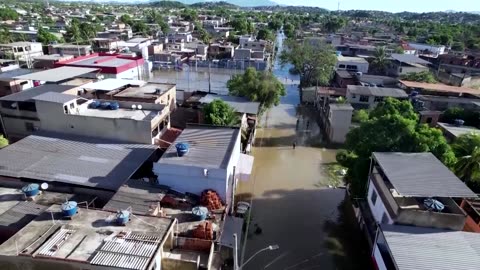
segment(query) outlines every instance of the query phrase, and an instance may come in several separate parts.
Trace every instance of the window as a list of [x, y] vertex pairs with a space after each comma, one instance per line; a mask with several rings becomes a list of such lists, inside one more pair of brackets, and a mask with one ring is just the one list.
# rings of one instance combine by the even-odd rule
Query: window
[[35, 129], [33, 123], [27, 122], [25, 122], [25, 125], [26, 131], [31, 132], [33, 132]]
[[378, 196], [376, 192], [374, 191], [376, 190], [372, 190], [371, 198], [370, 198], [373, 205], [377, 204], [376, 203], [377, 198]]
[[389, 219], [386, 213], [383, 213], [381, 221], [382, 224], [387, 224], [389, 223]]
[[432, 117], [428, 117], [426, 120], [426, 124], [427, 122], [428, 124], [432, 123], [433, 119]]
[[352, 94], [352, 99], [356, 99], [356, 95], [354, 94]]
[[340, 63], [339, 68], [344, 69], [347, 67], [343, 64], [341, 64]]
[[64, 111], [65, 112], [63, 113], [68, 114], [68, 108], [66, 104], [64, 107], [63, 105]]
[[362, 102], [369, 102], [369, 96], [367, 96], [361, 95], [359, 101]]
[[73, 102], [71, 103], [70, 104], [70, 109], [74, 109], [75, 106]]
[[19, 110], [26, 111], [36, 112], [36, 106], [34, 102], [19, 102], [18, 105]]
[[374, 102], [382, 102], [383, 101], [383, 97], [375, 97], [374, 100]]
[[357, 69], [358, 69], [356, 65], [347, 65], [347, 70], [352, 71], [357, 71]]

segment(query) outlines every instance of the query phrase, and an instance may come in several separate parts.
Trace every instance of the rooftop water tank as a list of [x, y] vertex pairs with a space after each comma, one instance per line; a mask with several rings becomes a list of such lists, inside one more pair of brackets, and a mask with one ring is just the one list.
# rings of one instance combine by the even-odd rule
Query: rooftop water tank
[[111, 104], [110, 102], [109, 109], [112, 110], [118, 110], [119, 108], [119, 103], [117, 102], [112, 102]]
[[119, 212], [118, 212], [116, 217], [116, 221], [118, 225], [126, 225], [128, 223], [130, 215], [130, 212], [127, 210], [123, 210]]
[[412, 91], [410, 95], [413, 97], [417, 96], [419, 94], [418, 91]]
[[61, 205], [61, 209], [64, 216], [66, 217], [70, 217], [74, 216], [77, 212], [77, 202], [73, 201], [67, 201]]
[[109, 102], [102, 102], [100, 105], [101, 108], [104, 109], [109, 109], [111, 105], [111, 103]]
[[336, 56], [341, 56], [342, 54], [342, 52], [340, 51], [336, 51]]
[[202, 221], [206, 219], [208, 215], [208, 209], [205, 207], [201, 206], [197, 206], [193, 208], [192, 209], [192, 214], [196, 216], [198, 219], [198, 220]]
[[40, 190], [39, 189], [39, 185], [34, 183], [32, 183], [25, 186], [21, 189], [24, 193], [26, 197], [32, 197], [38, 194]]
[[463, 125], [465, 121], [461, 119], [455, 119], [454, 121], [454, 125], [458, 127], [463, 126]]
[[187, 143], [177, 143], [175, 146], [177, 151], [177, 155], [180, 157], [181, 157], [187, 154], [189, 150], [189, 144]]
[[89, 105], [89, 108], [95, 109], [99, 107], [101, 103], [99, 103], [101, 102], [97, 100], [93, 100]]

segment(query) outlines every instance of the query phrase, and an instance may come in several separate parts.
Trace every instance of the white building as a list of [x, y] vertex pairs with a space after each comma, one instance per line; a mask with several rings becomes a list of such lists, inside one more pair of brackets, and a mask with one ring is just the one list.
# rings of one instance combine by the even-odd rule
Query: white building
[[43, 55], [42, 43], [37, 42], [12, 42], [14, 43], [0, 44], [0, 52], [2, 56], [8, 57], [8, 56], [16, 60], [26, 62], [30, 62], [34, 59], [32, 58]]
[[351, 103], [354, 107], [359, 108], [374, 108], [378, 103], [383, 101], [386, 97], [390, 97], [398, 99], [404, 99], [408, 98], [408, 94], [404, 90], [397, 88], [370, 87], [365, 86], [353, 85], [348, 85], [346, 95], [347, 102]]
[[369, 63], [364, 58], [356, 57], [347, 57], [340, 55], [341, 56], [337, 56], [337, 59], [336, 70], [345, 70], [355, 72], [368, 73], [369, 67]]
[[[164, 154], [157, 163], [153, 164], [153, 171], [158, 178], [158, 183], [169, 187], [180, 192], [188, 192], [200, 195], [201, 192], [207, 189], [212, 189], [216, 191], [225, 203], [229, 204], [235, 191], [236, 185], [238, 180], [250, 174], [253, 163], [253, 157], [241, 153], [241, 133], [239, 128], [229, 127], [199, 126], [192, 125], [186, 128]], [[185, 143], [189, 144], [189, 149], [187, 154], [183, 156], [179, 156], [176, 149], [176, 143]]]
[[434, 45], [415, 43], [409, 43], [408, 45], [412, 48], [416, 50], [418, 54], [423, 55], [433, 55], [434, 57], [438, 57], [439, 55], [447, 53], [446, 52], [446, 46], [440, 45]]

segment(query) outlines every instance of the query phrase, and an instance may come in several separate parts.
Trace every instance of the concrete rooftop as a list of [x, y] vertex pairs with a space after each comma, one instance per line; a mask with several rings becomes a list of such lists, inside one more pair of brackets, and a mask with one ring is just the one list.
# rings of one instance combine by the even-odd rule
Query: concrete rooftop
[[124, 108], [120, 107], [120, 108], [116, 110], [94, 109], [87, 107], [92, 102], [88, 102], [79, 106], [79, 114], [81, 115], [93, 117], [111, 118], [124, 119], [130, 119], [138, 121], [151, 121], [160, 114], [161, 110], [145, 110], [147, 109], [137, 110], [139, 109], [134, 110], [130, 108]]
[[[156, 99], [164, 93], [172, 89], [176, 85], [172, 84], [152, 83], [147, 83], [147, 84], [141, 87], [130, 87], [114, 95], [116, 97], [133, 98], [152, 99]], [[156, 93], [157, 89], [160, 90], [158, 94]]]

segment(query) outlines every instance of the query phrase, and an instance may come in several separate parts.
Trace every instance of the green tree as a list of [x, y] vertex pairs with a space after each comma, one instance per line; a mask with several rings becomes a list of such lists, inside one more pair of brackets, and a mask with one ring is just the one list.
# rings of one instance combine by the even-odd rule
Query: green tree
[[285, 23], [287, 24], [284, 24], [283, 30], [287, 38], [291, 39], [295, 37], [295, 27], [294, 25], [290, 23]]
[[335, 16], [330, 16], [326, 18], [324, 24], [323, 22], [323, 27], [326, 32], [329, 33], [335, 33], [346, 25], [346, 22], [344, 18], [343, 17]]
[[0, 8], [0, 20], [4, 21], [5, 20], [18, 20], [19, 16], [17, 12], [14, 10], [10, 8], [6, 7], [7, 8]]
[[141, 33], [143, 35], [148, 35], [149, 29], [145, 22], [141, 21], [135, 21], [132, 26], [132, 31], [135, 33]]
[[276, 107], [280, 102], [280, 97], [285, 95], [286, 91], [284, 85], [270, 72], [264, 72], [258, 71], [254, 68], [250, 67], [242, 74], [235, 75], [227, 82], [227, 86], [231, 95], [245, 97], [252, 101], [260, 102], [262, 109], [268, 109], [275, 105]]
[[294, 66], [295, 70], [299, 72], [301, 81], [301, 86], [306, 87], [318, 84], [321, 85], [328, 85], [334, 74], [334, 68], [338, 58], [336, 57], [332, 46], [322, 43], [314, 45], [306, 41], [301, 43], [299, 43], [293, 40], [287, 40], [285, 44], [288, 49], [283, 51], [279, 58], [282, 65], [291, 63]]
[[430, 83], [435, 83], [438, 81], [434, 78], [436, 77], [429, 71], [424, 71], [420, 72], [414, 72], [403, 75], [401, 77], [402, 80], [419, 82]]
[[278, 31], [282, 26], [282, 21], [281, 21], [277, 19], [273, 19], [268, 22], [268, 28], [274, 31]]
[[464, 134], [455, 139], [451, 146], [456, 156], [459, 157], [470, 155], [474, 150], [476, 148], [480, 148], [480, 135], [478, 134], [471, 133], [467, 134]]
[[1, 42], [6, 43], [12, 42], [13, 38], [12, 38], [11, 34], [7, 28], [2, 28], [4, 27], [0, 28], [0, 38]]
[[119, 19], [120, 21], [121, 22], [127, 25], [132, 26], [133, 24], [133, 19], [127, 14], [122, 15]]
[[205, 120], [205, 123], [218, 126], [233, 126], [238, 124], [240, 120], [235, 110], [228, 104], [222, 100], [217, 99], [210, 103], [204, 106], [203, 111], [204, 116]]
[[265, 40], [274, 41], [275, 37], [274, 33], [271, 31], [267, 29], [261, 29], [258, 31], [257, 38], [259, 40]]
[[400, 54], [404, 54], [404, 49], [400, 46], [399, 46], [395, 48], [394, 51], [395, 53]]
[[440, 130], [435, 128], [431, 128], [427, 125], [418, 123], [418, 116], [416, 115], [410, 102], [388, 98], [378, 104], [376, 108], [369, 113], [369, 119], [365, 121], [361, 122], [360, 126], [351, 130], [347, 135], [345, 146], [345, 151], [341, 151], [342, 155], [337, 155], [339, 163], [348, 168], [347, 180], [350, 184], [351, 190], [354, 196], [364, 196], [369, 166], [369, 162], [372, 152], [431, 152], [444, 163], [447, 167], [453, 167], [456, 161], [455, 155]]
[[463, 51], [465, 50], [465, 46], [463, 42], [453, 42], [451, 49], [455, 51]]
[[352, 120], [353, 122], [360, 123], [367, 121], [369, 118], [369, 114], [367, 110], [362, 109], [360, 110], [356, 110], [353, 115]]
[[248, 32], [248, 24], [249, 24], [245, 18], [241, 17], [242, 18], [236, 18], [230, 22], [231, 26], [235, 29], [234, 30], [240, 33], [241, 35], [249, 33]]
[[57, 42], [59, 41], [57, 37], [53, 34], [51, 33], [47, 30], [41, 27], [40, 27], [37, 34], [37, 41], [42, 43], [43, 45], [47, 45], [52, 43], [53, 42]]
[[0, 148], [2, 148], [9, 145], [9, 141], [2, 135], [0, 135]]
[[458, 161], [455, 165], [454, 170], [457, 176], [467, 183], [471, 183], [472, 181], [479, 180], [480, 172], [480, 147], [476, 146], [470, 154], [464, 156], [458, 157]]
[[381, 46], [376, 48], [375, 47], [374, 58], [371, 64], [372, 64], [373, 71], [374, 70], [380, 74], [385, 74], [386, 72], [388, 62], [387, 55], [385, 48], [386, 47]]

